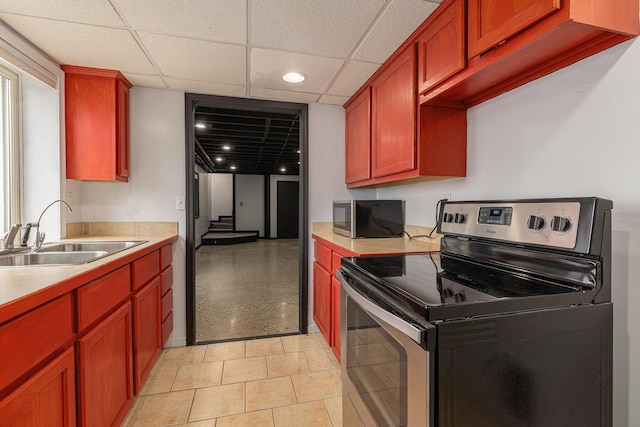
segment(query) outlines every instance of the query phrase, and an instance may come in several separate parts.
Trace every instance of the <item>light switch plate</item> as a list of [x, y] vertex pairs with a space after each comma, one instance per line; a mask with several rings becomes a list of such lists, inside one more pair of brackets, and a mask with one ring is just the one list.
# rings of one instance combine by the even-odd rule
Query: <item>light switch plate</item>
[[179, 195], [177, 196], [176, 197], [176, 210], [180, 210], [181, 211], [185, 210], [185, 200], [184, 196]]

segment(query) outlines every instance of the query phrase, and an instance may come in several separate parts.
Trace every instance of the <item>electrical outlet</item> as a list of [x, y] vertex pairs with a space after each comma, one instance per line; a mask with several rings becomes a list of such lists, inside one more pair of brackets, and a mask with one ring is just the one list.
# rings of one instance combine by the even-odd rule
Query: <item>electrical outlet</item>
[[451, 200], [451, 193], [444, 193], [446, 194], [442, 194], [441, 199], [448, 200], [446, 201]]
[[177, 196], [176, 197], [176, 210], [182, 211], [185, 210], [185, 200], [184, 196], [179, 195]]

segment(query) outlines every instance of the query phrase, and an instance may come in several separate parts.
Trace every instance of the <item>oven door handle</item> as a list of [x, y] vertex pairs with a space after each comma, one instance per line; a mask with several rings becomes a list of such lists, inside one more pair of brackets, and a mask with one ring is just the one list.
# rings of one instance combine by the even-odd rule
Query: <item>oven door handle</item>
[[360, 307], [409, 337], [418, 344], [422, 344], [424, 341], [426, 331], [415, 326], [390, 313], [360, 294], [357, 290], [353, 289], [347, 282], [340, 270], [336, 271], [336, 272], [345, 291]]

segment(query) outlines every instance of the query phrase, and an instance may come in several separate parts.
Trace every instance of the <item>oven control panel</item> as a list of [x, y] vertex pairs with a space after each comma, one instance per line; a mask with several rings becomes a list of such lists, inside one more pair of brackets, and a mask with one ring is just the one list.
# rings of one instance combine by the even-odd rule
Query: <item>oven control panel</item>
[[472, 237], [489, 238], [524, 244], [533, 244], [570, 249], [575, 248], [580, 210], [580, 202], [535, 202], [522, 201], [518, 202], [447, 202], [443, 204], [439, 220], [439, 232], [443, 234], [453, 234]]

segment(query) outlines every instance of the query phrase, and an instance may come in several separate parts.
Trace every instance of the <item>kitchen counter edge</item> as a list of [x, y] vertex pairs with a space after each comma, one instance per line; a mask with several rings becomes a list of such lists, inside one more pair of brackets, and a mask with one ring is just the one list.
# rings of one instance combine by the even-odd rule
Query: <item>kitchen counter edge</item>
[[[349, 256], [360, 256], [384, 254], [398, 254], [428, 252], [439, 251], [440, 247], [439, 241], [439, 237], [433, 239], [432, 241], [412, 240], [407, 237], [387, 238], [351, 239], [334, 233], [330, 222], [314, 222], [312, 225], [312, 238], [317, 240], [327, 247], [342, 253], [349, 252]], [[424, 228], [425, 232], [431, 230]]]
[[168, 244], [174, 243], [178, 238], [177, 234], [159, 236], [97, 236], [60, 240], [63, 241], [146, 241], [145, 243], [92, 262], [78, 265], [58, 265], [0, 268], [0, 323], [4, 322], [52, 300], [138, 259]]

